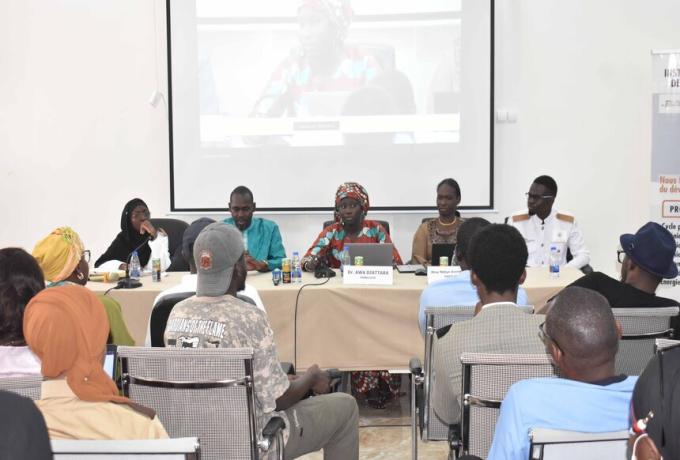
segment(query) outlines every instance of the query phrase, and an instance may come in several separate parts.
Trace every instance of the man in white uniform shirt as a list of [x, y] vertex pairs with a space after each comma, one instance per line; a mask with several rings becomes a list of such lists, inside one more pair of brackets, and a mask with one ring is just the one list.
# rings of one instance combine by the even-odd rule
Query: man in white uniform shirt
[[[582, 268], [590, 262], [590, 254], [585, 245], [582, 233], [576, 222], [574, 216], [566, 212], [553, 210], [553, 206], [557, 191], [557, 184], [553, 178], [544, 175], [536, 178], [533, 182], [527, 195], [527, 202], [528, 212], [519, 211], [510, 218], [508, 223], [518, 229], [524, 238], [527, 245], [528, 255], [528, 266], [548, 266], [550, 262], [550, 245], [556, 245], [560, 255], [560, 265], [577, 268]], [[567, 249], [569, 249], [573, 258], [567, 263]]]

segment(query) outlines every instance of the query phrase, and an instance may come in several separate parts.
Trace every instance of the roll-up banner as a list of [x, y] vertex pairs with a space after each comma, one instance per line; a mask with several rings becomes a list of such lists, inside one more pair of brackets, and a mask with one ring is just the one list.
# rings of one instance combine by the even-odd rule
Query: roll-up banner
[[[651, 218], [665, 227], [675, 236], [676, 244], [680, 243], [680, 50], [652, 50], [653, 83], [652, 104], [651, 195]], [[680, 300], [680, 277], [670, 280], [663, 280], [656, 295]], [[680, 250], [676, 246], [675, 263], [680, 265]]]

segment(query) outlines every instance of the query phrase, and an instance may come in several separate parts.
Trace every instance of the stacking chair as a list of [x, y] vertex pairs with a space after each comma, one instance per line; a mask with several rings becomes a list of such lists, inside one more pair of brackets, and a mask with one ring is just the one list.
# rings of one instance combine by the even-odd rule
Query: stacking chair
[[461, 451], [465, 454], [475, 455], [482, 458], [486, 458], [492, 442], [501, 403], [510, 387], [518, 381], [532, 378], [556, 376], [549, 354], [503, 354], [481, 353], [463, 353], [461, 357], [462, 369], [462, 392], [463, 398], [461, 422], [461, 436], [459, 440], [452, 439], [451, 444], [457, 454]]
[[41, 386], [43, 379], [42, 375], [35, 375], [33, 376], [5, 378], [0, 378], [0, 390], [9, 391], [34, 400], [40, 399], [41, 395]]
[[[424, 368], [419, 358], [411, 358], [409, 365], [411, 376], [411, 402], [412, 458], [417, 459], [417, 446], [418, 430], [422, 441], [445, 441], [449, 439], [449, 426], [443, 423], [434, 413], [431, 398], [431, 372], [433, 360], [432, 347], [437, 330], [455, 323], [471, 319], [474, 314], [474, 306], [450, 306], [446, 307], [425, 307], [426, 323], [425, 348], [424, 355]], [[533, 313], [533, 306], [518, 307], [529, 313]]]
[[616, 372], [628, 375], [640, 375], [653, 355], [654, 351], [655, 339], [664, 338], [669, 338], [674, 334], [671, 325], [671, 320], [678, 315], [680, 307], [663, 307], [661, 308], [612, 308], [613, 314], [622, 325], [623, 331], [616, 359]]
[[531, 430], [529, 434], [530, 442], [530, 460], [571, 460], [576, 458], [580, 460], [626, 459], [627, 445], [629, 435], [627, 431], [596, 433], [587, 433], [548, 429], [540, 429], [536, 428]]
[[265, 427], [261, 427], [256, 414], [253, 369], [253, 350], [249, 348], [237, 349], [221, 348], [211, 349], [118, 347], [118, 355], [122, 365], [122, 385], [124, 394], [136, 402], [154, 409], [170, 437], [198, 437], [201, 443], [201, 458], [211, 460], [253, 460], [258, 459], [273, 447], [279, 458], [283, 458], [283, 446], [282, 431], [285, 422], [279, 417], [273, 417]]
[[164, 347], [164, 333], [170, 313], [176, 304], [196, 294], [193, 292], [185, 292], [183, 293], [176, 293], [165, 296], [153, 307], [150, 318], [150, 331], [151, 347]]
[[149, 221], [157, 228], [162, 228], [168, 236], [168, 249], [170, 254], [173, 255], [179, 246], [180, 248], [184, 232], [189, 225], [188, 223], [182, 220], [170, 218], [153, 218]]
[[110, 460], [119, 459], [142, 460], [198, 460], [200, 447], [198, 438], [188, 438], [141, 440], [51, 440], [55, 460]]

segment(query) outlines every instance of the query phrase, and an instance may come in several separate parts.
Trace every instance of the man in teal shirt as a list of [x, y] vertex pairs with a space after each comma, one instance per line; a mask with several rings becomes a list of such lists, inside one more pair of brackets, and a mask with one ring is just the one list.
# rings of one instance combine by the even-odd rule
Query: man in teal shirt
[[225, 219], [224, 223], [235, 225], [241, 232], [246, 250], [246, 262], [248, 270], [256, 270], [264, 272], [277, 268], [281, 269], [281, 261], [286, 255], [278, 225], [272, 221], [260, 218], [254, 218], [253, 214], [256, 208], [252, 193], [246, 186], [238, 186], [231, 193], [228, 206], [232, 217]]

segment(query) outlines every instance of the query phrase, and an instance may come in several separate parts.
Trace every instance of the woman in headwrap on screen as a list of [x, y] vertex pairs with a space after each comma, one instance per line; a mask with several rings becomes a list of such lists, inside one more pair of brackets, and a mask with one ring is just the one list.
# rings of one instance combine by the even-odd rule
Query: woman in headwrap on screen
[[138, 198], [134, 198], [125, 205], [121, 217], [121, 230], [104, 254], [98, 258], [94, 267], [106, 271], [124, 270], [131, 254], [136, 248], [141, 266], [146, 268], [152, 258], [160, 258], [162, 270], [166, 270], [170, 263], [170, 256], [168, 250], [168, 238], [163, 229], [155, 229], [150, 220], [150, 212], [145, 202]]
[[276, 69], [263, 93], [257, 102], [253, 111], [254, 116], [268, 117], [326, 115], [339, 115], [342, 105], [342, 98], [338, 99], [339, 104], [327, 99], [321, 104], [325, 108], [311, 107], [306, 95], [313, 93], [316, 97], [320, 93], [334, 93], [342, 95], [364, 86], [381, 71], [381, 66], [373, 56], [362, 52], [357, 48], [345, 44], [353, 13], [349, 0], [299, 0], [298, 7], [299, 39], [300, 43]]
[[[370, 205], [368, 194], [364, 187], [355, 182], [348, 182], [341, 185], [337, 190], [335, 200], [335, 222], [322, 231], [305, 255], [302, 261], [304, 269], [308, 271], [313, 271], [319, 263], [323, 262], [334, 268], [339, 268], [345, 243], [392, 243], [389, 235], [381, 224], [375, 221], [364, 219]], [[401, 380], [400, 375], [390, 375], [388, 371], [363, 371], [352, 373], [352, 388], [355, 395], [360, 399], [366, 400], [375, 407], [382, 408], [388, 400], [398, 397]], [[393, 263], [398, 264], [403, 264], [397, 248], [393, 248]]]
[[[77, 233], [69, 227], [59, 227], [37, 243], [33, 251], [33, 256], [42, 270], [45, 280], [50, 287], [72, 284], [85, 286], [88, 280], [89, 271], [90, 251], [85, 249], [81, 239]], [[99, 297], [105, 307], [110, 327], [110, 334], [108, 342], [118, 345], [134, 345], [134, 342], [123, 320], [121, 306], [114, 298], [105, 295]]]
[[35, 401], [45, 420], [51, 439], [149, 439], [168, 438], [167, 433], [152, 410], [136, 404], [127, 398], [119, 396], [117, 386], [103, 369], [103, 363], [109, 326], [103, 306], [94, 294], [84, 287], [75, 285], [64, 285], [41, 291], [27, 305], [24, 317], [24, 335], [29, 346], [41, 360], [41, 372], [45, 379], [41, 388], [41, 400]]

